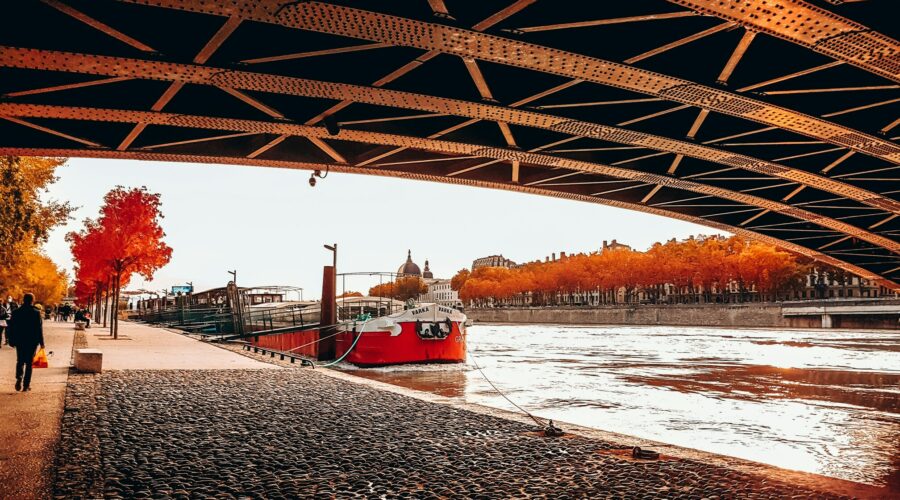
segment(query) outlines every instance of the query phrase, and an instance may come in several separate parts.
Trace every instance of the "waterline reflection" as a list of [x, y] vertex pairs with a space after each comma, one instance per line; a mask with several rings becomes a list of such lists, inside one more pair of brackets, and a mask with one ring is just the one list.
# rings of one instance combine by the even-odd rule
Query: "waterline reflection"
[[[468, 329], [469, 346], [486, 374], [514, 401], [538, 415], [549, 418], [849, 480], [900, 487], [900, 333], [827, 330], [742, 330], [683, 327], [598, 327], [534, 325], [478, 325]], [[352, 371], [357, 375], [480, 404], [513, 410], [471, 366], [402, 367]]]

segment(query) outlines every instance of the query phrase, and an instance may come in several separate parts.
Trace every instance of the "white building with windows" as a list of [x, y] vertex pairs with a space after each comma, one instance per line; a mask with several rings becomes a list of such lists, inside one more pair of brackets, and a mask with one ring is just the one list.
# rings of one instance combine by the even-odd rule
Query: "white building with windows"
[[461, 307], [462, 303], [459, 299], [458, 292], [451, 289], [451, 279], [424, 279], [425, 283], [427, 287], [427, 291], [419, 296], [419, 302], [428, 303], [435, 303], [451, 307]]

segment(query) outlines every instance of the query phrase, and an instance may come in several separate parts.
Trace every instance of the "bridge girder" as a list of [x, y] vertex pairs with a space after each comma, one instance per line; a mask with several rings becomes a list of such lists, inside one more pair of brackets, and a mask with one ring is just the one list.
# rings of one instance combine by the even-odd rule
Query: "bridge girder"
[[[725, 4], [708, 0], [653, 0], [660, 12], [641, 11], [627, 2], [602, 3], [602, 8], [575, 1], [499, 0], [451, 5], [435, 19], [429, 7], [362, 1], [319, 2], [160, 0], [44, 0], [13, 5], [11, 29], [0, 35], [0, 152], [194, 161], [289, 168], [319, 168], [504, 189], [611, 205], [690, 221], [774, 243], [899, 290], [900, 273], [899, 147], [890, 133], [898, 124], [897, 46], [872, 6], [823, 8], [797, 0], [742, 0]], [[805, 16], [780, 25], [768, 10], [756, 16], [734, 13], [741, 9], [778, 9]], [[877, 29], [838, 14], [869, 8], [860, 15]], [[582, 44], [584, 30], [591, 30], [591, 45]], [[613, 29], [626, 24], [635, 37]], [[674, 3], [692, 10], [672, 11]]]
[[294, 162], [290, 161], [250, 159], [238, 157], [206, 156], [138, 151], [128, 151], [56, 149], [0, 148], [1, 155], [106, 158], [117, 158], [149, 161], [236, 165], [307, 170], [328, 170], [333, 172], [390, 177], [397, 177], [432, 182], [445, 183], [518, 192], [599, 204], [657, 215], [702, 225], [771, 244], [837, 267], [890, 288], [894, 286], [892, 282], [866, 270], [830, 256], [787, 241], [743, 229], [672, 211], [636, 204], [509, 183], [474, 180], [424, 173], [414, 173], [386, 168], [367, 168], [337, 163]]
[[342, 140], [368, 144], [409, 148], [453, 155], [464, 155], [597, 174], [709, 195], [780, 213], [855, 237], [886, 249], [900, 255], [900, 243], [841, 222], [812, 212], [755, 196], [681, 179], [538, 153], [518, 151], [510, 148], [486, 147], [479, 145], [366, 131], [342, 130], [336, 135], [330, 134], [325, 128], [294, 124], [152, 112], [21, 104], [0, 104], [0, 117], [5, 116], [127, 123], [139, 123], [254, 134], [275, 134], [323, 140], [327, 139]]

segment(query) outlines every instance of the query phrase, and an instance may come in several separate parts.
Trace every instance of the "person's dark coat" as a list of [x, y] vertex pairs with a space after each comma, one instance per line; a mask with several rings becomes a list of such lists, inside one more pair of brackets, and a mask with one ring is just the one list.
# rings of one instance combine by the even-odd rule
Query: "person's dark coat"
[[28, 305], [17, 308], [12, 314], [9, 321], [8, 332], [9, 343], [17, 347], [29, 348], [44, 344], [41, 313], [37, 308], [32, 305]]

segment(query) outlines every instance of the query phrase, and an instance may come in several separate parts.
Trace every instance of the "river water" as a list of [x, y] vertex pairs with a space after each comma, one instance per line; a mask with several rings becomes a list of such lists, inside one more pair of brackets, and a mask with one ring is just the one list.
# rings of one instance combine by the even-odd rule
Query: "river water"
[[[512, 400], [538, 416], [818, 474], [900, 489], [900, 332], [874, 331], [727, 329], [664, 326], [626, 327], [531, 325], [478, 325], [468, 328], [468, 349], [486, 376]], [[352, 370], [353, 374], [473, 403], [513, 410], [512, 406], [497, 394], [475, 368], [471, 357], [467, 365], [419, 365]]]

